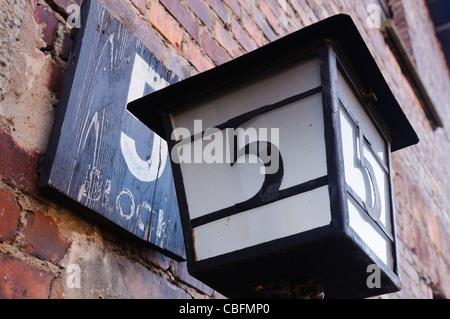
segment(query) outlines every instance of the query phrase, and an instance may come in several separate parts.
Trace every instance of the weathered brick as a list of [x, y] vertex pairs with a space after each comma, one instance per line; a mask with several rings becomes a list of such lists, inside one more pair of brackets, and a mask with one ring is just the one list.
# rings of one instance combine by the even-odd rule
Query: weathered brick
[[140, 12], [141, 14], [145, 14], [146, 10], [146, 5], [147, 1], [145, 0], [131, 0], [132, 2]]
[[261, 11], [261, 12], [267, 20], [271, 26], [275, 31], [279, 30], [280, 26], [279, 21], [279, 17], [275, 15], [271, 8], [267, 3], [267, 2], [263, 0], [259, 2], [259, 8]]
[[177, 268], [176, 275], [178, 279], [195, 288], [200, 291], [205, 293], [208, 295], [212, 295], [213, 291], [210, 287], [204, 284], [200, 281], [190, 275], [187, 268], [187, 263], [185, 262], [182, 262], [178, 263]]
[[174, 51], [169, 51], [166, 58], [163, 62], [167, 67], [170, 70], [176, 74], [181, 78], [179, 79], [185, 79], [193, 75], [194, 73], [187, 60]]
[[213, 17], [212, 17], [210, 9], [208, 8], [206, 4], [199, 0], [187, 0], [187, 3], [189, 7], [202, 22], [206, 25], [208, 29], [212, 31], [213, 27]]
[[259, 47], [263, 46], [265, 44], [265, 40], [264, 35], [261, 30], [256, 24], [253, 19], [250, 18], [247, 14], [243, 14], [241, 18], [241, 22], [245, 29], [258, 46]]
[[254, 3], [251, 2], [247, 0], [238, 0], [238, 2], [243, 9], [248, 13], [250, 14], [252, 12]]
[[129, 297], [135, 299], [191, 299], [191, 297], [182, 289], [170, 283], [163, 278], [152, 272], [140, 264], [132, 262], [123, 257], [117, 257], [116, 262]]
[[14, 195], [5, 191], [0, 190], [0, 239], [4, 240], [14, 238], [16, 234], [17, 228], [19, 222], [19, 218], [20, 210], [15, 199]]
[[413, 225], [416, 229], [415, 234], [416, 232], [415, 243], [415, 252], [420, 261], [425, 265], [429, 267], [430, 265], [430, 254], [429, 249], [433, 247], [428, 245], [428, 241], [425, 241], [424, 238], [428, 238], [427, 237], [424, 230], [417, 223]]
[[231, 9], [236, 16], [240, 17], [241, 13], [241, 8], [237, 0], [223, 0], [226, 5]]
[[170, 265], [170, 258], [157, 251], [154, 249], [147, 247], [139, 249], [140, 253], [146, 261], [160, 268], [165, 270], [169, 269]]
[[188, 59], [192, 64], [199, 72], [203, 72], [214, 67], [214, 64], [210, 62], [210, 61], [206, 56], [200, 49], [193, 41], [188, 41], [187, 44], [187, 51]]
[[43, 39], [46, 44], [48, 49], [53, 47], [57, 26], [57, 19], [45, 8], [39, 4], [35, 5], [33, 14], [35, 20], [38, 25], [43, 25], [42, 29], [42, 33]]
[[209, 34], [210, 33], [204, 32], [201, 37], [201, 46], [203, 49], [208, 55], [216, 64], [217, 65], [219, 65], [226, 62], [230, 60], [230, 58], [223, 49], [219, 46], [217, 42], [213, 40]]
[[259, 12], [255, 10], [253, 16], [254, 20], [259, 27], [267, 38], [270, 40], [268, 41], [274, 41], [279, 38], [278, 37], [274, 32], [267, 22], [264, 17], [263, 18]]
[[69, 245], [66, 239], [62, 235], [56, 221], [51, 217], [47, 216], [37, 211], [36, 213], [27, 215], [27, 221], [23, 250], [31, 253], [41, 259], [48, 260], [58, 265], [67, 252]]
[[65, 72], [66, 72], [66, 68], [64, 67], [52, 60], [48, 69], [47, 86], [50, 91], [57, 94], [60, 92], [64, 78]]
[[47, 299], [49, 295], [50, 286], [54, 276], [50, 273], [42, 271], [33, 266], [26, 264], [20, 260], [0, 252], [0, 299]]
[[1, 129], [0, 130], [0, 177], [5, 179], [27, 192], [34, 194], [38, 192], [37, 188], [38, 180], [37, 169], [38, 171], [38, 164], [40, 156], [37, 152], [28, 152], [22, 148], [14, 141], [12, 137]]
[[222, 0], [206, 0], [207, 2], [214, 11], [225, 24], [227, 24], [229, 20], [227, 9]]
[[0, 3], [1, 7], [0, 14], [0, 24], [1, 26], [0, 31], [0, 102], [3, 100], [10, 80], [10, 69], [13, 64], [14, 56], [15, 58], [16, 46], [18, 41], [16, 40], [19, 35], [25, 14], [27, 6], [27, 1], [23, 0], [12, 1], [2, 0]]
[[303, 26], [311, 24], [311, 20], [310, 20], [309, 16], [298, 1], [291, 1], [291, 5], [292, 5], [295, 11], [299, 16]]
[[194, 18], [183, 5], [180, 1], [176, 0], [160, 0], [160, 1], [168, 11], [183, 27], [199, 44], [200, 40], [200, 35], [199, 26], [197, 22]]
[[409, 28], [404, 9], [403, 1], [399, 0], [391, 0], [390, 4], [392, 9], [393, 18], [395, 25], [399, 32], [400, 36], [413, 60], [415, 62], [414, 54], [411, 43], [411, 39], [409, 33]]
[[236, 41], [233, 37], [231, 33], [224, 28], [219, 21], [215, 21], [215, 33], [217, 40], [225, 49], [231, 56], [236, 57], [240, 56], [241, 54], [239, 47]]
[[246, 51], [249, 52], [257, 48], [257, 46], [244, 29], [242, 29], [242, 28], [237, 21], [233, 19], [231, 24], [231, 28], [232, 32], [236, 38], [237, 40]]
[[68, 61], [72, 47], [73, 43], [72, 37], [71, 39], [70, 34], [66, 33], [65, 32], [64, 37], [62, 44], [61, 51], [59, 55], [64, 61]]
[[155, 27], [161, 34], [165, 38], [181, 53], [181, 46], [183, 37], [183, 33], [177, 22], [171, 18], [161, 6], [156, 2], [152, 2], [150, 10], [150, 21], [153, 27]]

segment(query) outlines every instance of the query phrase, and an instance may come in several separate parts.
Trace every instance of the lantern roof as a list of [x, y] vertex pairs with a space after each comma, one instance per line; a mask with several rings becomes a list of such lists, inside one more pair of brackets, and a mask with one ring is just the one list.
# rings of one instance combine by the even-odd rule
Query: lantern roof
[[247, 79], [269, 68], [286, 61], [299, 59], [306, 53], [316, 48], [325, 42], [331, 43], [338, 53], [339, 58], [345, 60], [352, 70], [352, 74], [356, 74], [359, 86], [367, 92], [372, 91], [376, 93], [376, 98], [372, 104], [388, 128], [391, 138], [391, 150], [395, 151], [418, 143], [418, 137], [388, 85], [376, 62], [351, 17], [345, 14], [339, 14], [299, 30], [273, 42], [212, 69], [176, 83], [129, 103], [127, 107], [130, 112], [160, 135], [164, 137], [164, 129], [161, 121], [155, 121], [159, 114], [174, 108], [179, 107], [205, 95], [238, 85], [240, 81]]

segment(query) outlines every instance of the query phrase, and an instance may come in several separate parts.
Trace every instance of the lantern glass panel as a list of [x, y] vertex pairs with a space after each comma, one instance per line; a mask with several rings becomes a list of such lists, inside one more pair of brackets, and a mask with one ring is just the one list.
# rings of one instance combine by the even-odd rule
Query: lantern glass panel
[[364, 134], [369, 140], [374, 151], [383, 162], [383, 163], [387, 165], [388, 161], [387, 143], [375, 125], [373, 121], [354, 92], [346, 76], [339, 70], [338, 73], [338, 80], [339, 98], [343, 106], [350, 112], [352, 116], [364, 129]]
[[234, 215], [194, 228], [195, 247], [197, 260], [202, 260], [274, 240], [303, 232], [330, 224], [331, 220], [328, 187], [324, 186], [308, 192], [303, 193]]
[[174, 128], [183, 127], [192, 132], [194, 131], [194, 120], [198, 119], [202, 119], [202, 124], [204, 129], [212, 127], [216, 127], [228, 120], [263, 106], [272, 104], [297, 94], [302, 93], [320, 86], [321, 84], [320, 71], [320, 67], [318, 58], [311, 58], [289, 63], [283, 66], [277, 66], [269, 68], [259, 75], [247, 80], [242, 80], [238, 82], [230, 89], [224, 92], [216, 92], [205, 97], [201, 100], [196, 100], [194, 105], [184, 105], [183, 108], [172, 113], [172, 124]]
[[373, 252], [388, 266], [393, 268], [392, 246], [390, 236], [392, 238], [390, 180], [388, 142], [381, 132], [381, 128], [377, 128], [363, 105], [352, 90], [347, 80], [341, 72], [339, 72], [340, 111], [341, 131], [343, 150], [345, 177], [348, 193], [349, 225]]
[[[394, 97], [350, 16], [340, 15], [315, 24], [230, 62], [154, 93], [129, 105], [130, 110], [158, 132], [164, 132], [170, 146], [172, 163], [186, 246], [189, 273], [228, 297], [291, 297], [291, 286], [305, 280], [317, 280], [323, 284], [328, 297], [367, 297], [395, 291], [400, 288], [395, 242], [395, 230], [390, 153], [416, 143], [418, 138]], [[382, 288], [375, 290], [367, 285], [367, 267], [372, 263], [380, 267]], [[280, 169], [269, 170], [276, 157], [264, 160], [262, 154], [275, 146]]]
[[[205, 130], [203, 136], [199, 136], [191, 142], [183, 142], [175, 145], [177, 154], [179, 154], [181, 168], [184, 178], [187, 199], [191, 218], [196, 218], [215, 211], [226, 208], [250, 198], [257, 193], [264, 181], [265, 168], [262, 162], [253, 154], [237, 158], [236, 165], [231, 166], [232, 153], [238, 154], [238, 149], [242, 150], [245, 145], [255, 141], [269, 141], [278, 147], [282, 157], [283, 173], [280, 191], [317, 178], [327, 175], [322, 102], [321, 94], [317, 93], [311, 96], [258, 116], [240, 126], [239, 129], [224, 130]], [[277, 171], [278, 159], [274, 155], [270, 157], [274, 161], [269, 168]], [[194, 152], [201, 152], [202, 157], [196, 162]], [[260, 149], [260, 152], [270, 153], [270, 150]], [[188, 159], [187, 163], [182, 161], [183, 157]], [[230, 134], [236, 135], [236, 141]], [[220, 183], [216, 182], [219, 175]], [[234, 143], [236, 148], [229, 145]], [[261, 143], [261, 147], [267, 146]]]
[[349, 222], [350, 226], [373, 252], [388, 266], [392, 269], [393, 267], [392, 245], [388, 238], [381, 231], [374, 222], [360, 206], [350, 196], [348, 200], [349, 216]]
[[[191, 221], [206, 217], [208, 222], [194, 222], [193, 227], [196, 258], [202, 260], [331, 224], [331, 217], [327, 178], [327, 165], [320, 72], [318, 58], [292, 63], [271, 70], [240, 84], [237, 89], [223, 91], [211, 97], [207, 96], [190, 104], [181, 110], [173, 110], [169, 115], [174, 128], [172, 138], [176, 141], [171, 155], [179, 155], [175, 161], [180, 163], [187, 204]], [[262, 199], [252, 200], [261, 190], [269, 174], [277, 186], [268, 194], [261, 195]], [[325, 180], [321, 184], [306, 190], [297, 191], [298, 186], [318, 179]], [[225, 218], [209, 218], [208, 216], [229, 209], [236, 210]], [[258, 141], [258, 154], [242, 150]], [[268, 154], [269, 164], [262, 159], [261, 153]], [[240, 121], [240, 115], [257, 112]]]

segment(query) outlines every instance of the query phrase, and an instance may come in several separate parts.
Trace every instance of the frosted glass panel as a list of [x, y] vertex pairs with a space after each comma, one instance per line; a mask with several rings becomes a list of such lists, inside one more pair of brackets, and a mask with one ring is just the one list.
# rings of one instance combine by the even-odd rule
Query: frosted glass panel
[[258, 117], [246, 123], [243, 127], [248, 128], [252, 127], [261, 128], [269, 127], [274, 128], [278, 128], [280, 133], [279, 145], [284, 167], [284, 174], [282, 183], [280, 189], [281, 190], [321, 177], [327, 175], [326, 154], [326, 150], [324, 134], [324, 126], [322, 102], [322, 94], [319, 93], [312, 96], [290, 104], [279, 109]]
[[277, 70], [272, 69], [246, 82], [241, 82], [235, 87], [224, 92], [218, 92], [212, 97], [206, 98], [202, 101], [196, 101], [194, 105], [190, 105], [181, 111], [173, 113], [172, 116], [174, 127], [184, 127], [193, 130], [193, 121], [196, 119], [202, 119], [204, 128], [214, 127], [219, 125], [234, 117], [261, 107], [281, 101], [291, 96], [299, 94], [317, 87], [321, 85], [319, 62], [317, 58], [314, 58], [290, 64]]
[[344, 76], [339, 72], [340, 120], [344, 163], [345, 179], [349, 193], [347, 197], [348, 201], [349, 225], [375, 254], [389, 267], [393, 268], [392, 244], [389, 238], [379, 226], [381, 224], [388, 233], [392, 233], [391, 216], [390, 178], [389, 167], [388, 143], [377, 128], [365, 109], [348, 84]]
[[392, 232], [391, 227], [391, 221], [390, 214], [391, 210], [390, 197], [390, 177], [386, 171], [382, 167], [379, 162], [376, 158], [372, 150], [365, 145], [364, 150], [364, 155], [371, 164], [374, 171], [377, 182], [381, 205], [381, 210], [379, 219], [389, 232]]
[[255, 160], [254, 155], [249, 155], [242, 158], [248, 162], [245, 164], [237, 164], [232, 167], [228, 164], [224, 163], [203, 164], [181, 164], [181, 166], [189, 211], [191, 219], [196, 218], [221, 209], [227, 208], [251, 198], [259, 191], [264, 181], [264, 175], [260, 173], [260, 169], [265, 167], [259, 160], [255, 163], [250, 162]]
[[348, 185], [350, 185], [360, 198], [365, 201], [368, 199], [372, 202], [372, 196], [370, 196], [370, 185], [364, 170], [360, 165], [359, 142], [359, 137], [358, 130], [350, 118], [346, 111], [341, 108], [340, 116], [343, 148], [344, 165], [345, 173], [345, 179]]
[[386, 143], [380, 134], [367, 113], [361, 106], [359, 99], [355, 95], [352, 90], [342, 73], [339, 70], [338, 75], [339, 98], [345, 107], [360, 124], [364, 128], [365, 134], [375, 152], [386, 165], [388, 163]]
[[194, 228], [195, 248], [197, 260], [202, 260], [277, 239], [300, 233], [323, 226], [330, 225], [331, 219], [328, 185], [311, 191], [294, 196], [257, 208], [253, 209]]
[[349, 218], [349, 225], [368, 246], [385, 264], [391, 268], [393, 268], [392, 246], [388, 238], [379, 230], [375, 224], [363, 210], [351, 199], [348, 200]]
[[[203, 137], [187, 143], [182, 142], [175, 145], [174, 150], [179, 152], [188, 161], [180, 163], [191, 219], [222, 209], [227, 208], [251, 198], [258, 192], [263, 184], [266, 170], [261, 160], [252, 154], [239, 157], [235, 165], [231, 165], [232, 153], [237, 153], [233, 145], [242, 150], [246, 144], [256, 141], [268, 141], [277, 146], [282, 158], [284, 172], [280, 188], [281, 190], [307, 182], [327, 175], [326, 152], [324, 134], [324, 126], [321, 93], [313, 95], [258, 116], [249, 121], [236, 130], [208, 130]], [[278, 171], [278, 156], [272, 153], [269, 170]], [[231, 134], [236, 134], [237, 139], [235, 142]], [[197, 159], [194, 153], [200, 154]]]
[[[375, 195], [378, 195], [378, 199], [380, 203], [380, 215], [379, 219], [389, 232], [391, 230], [390, 213], [391, 209], [390, 198], [390, 178], [387, 166], [383, 164], [383, 160], [377, 157], [373, 150], [373, 145], [369, 145], [365, 137], [362, 144], [364, 157], [372, 167], [374, 175], [370, 176], [366, 168], [363, 167], [361, 163], [360, 137], [359, 130], [354, 121], [347, 112], [345, 108], [341, 107], [340, 115], [345, 175], [346, 182], [368, 207], [374, 207], [375, 203]], [[361, 125], [364, 135], [366, 135], [366, 128]], [[372, 177], [377, 181], [375, 186]]]

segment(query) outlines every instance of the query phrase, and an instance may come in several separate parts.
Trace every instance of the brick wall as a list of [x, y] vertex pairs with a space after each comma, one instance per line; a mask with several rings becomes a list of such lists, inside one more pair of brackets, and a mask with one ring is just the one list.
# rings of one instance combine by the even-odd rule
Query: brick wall
[[[177, 262], [128, 237], [122, 237], [41, 193], [37, 187], [38, 173], [45, 153], [72, 42], [71, 29], [66, 20], [72, 12], [67, 12], [69, 4], [80, 4], [82, 0], [14, 0], [0, 0], [3, 10], [0, 14], [0, 243], [0, 297], [15, 298], [110, 298], [114, 297], [145, 298], [213, 298], [221, 296], [188, 275], [185, 264]], [[393, 163], [399, 243], [400, 269], [404, 289], [385, 298], [429, 298], [450, 295], [450, 204], [447, 194], [450, 184], [448, 128], [433, 130], [408, 82], [379, 30], [367, 27], [367, 6], [376, 0], [167, 0], [100, 0], [104, 7], [137, 36], [167, 67], [183, 79], [221, 64], [307, 25], [341, 12], [351, 14], [394, 93], [421, 139], [420, 144], [393, 155]], [[449, 74], [423, 0], [394, 0], [394, 19], [401, 14], [407, 22], [408, 47], [424, 83], [444, 122], [448, 124], [450, 93]], [[81, 272], [81, 283], [73, 282], [77, 269], [72, 265], [78, 265]]]

